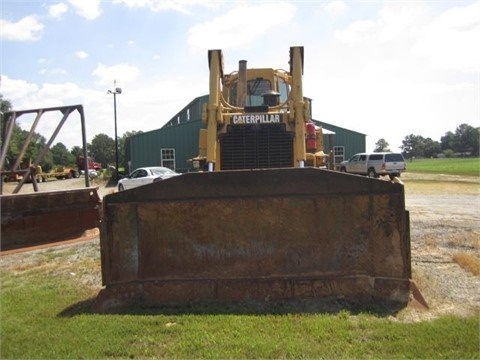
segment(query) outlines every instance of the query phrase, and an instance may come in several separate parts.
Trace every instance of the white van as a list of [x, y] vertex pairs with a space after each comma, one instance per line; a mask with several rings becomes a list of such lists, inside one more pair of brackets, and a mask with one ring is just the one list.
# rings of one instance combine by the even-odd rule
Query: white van
[[400, 177], [402, 172], [406, 171], [406, 165], [402, 153], [384, 152], [379, 152], [377, 153], [362, 153], [356, 154], [346, 161], [340, 162], [340, 171], [350, 173], [364, 175], [377, 178], [377, 177], [387, 175], [392, 179], [395, 177]]

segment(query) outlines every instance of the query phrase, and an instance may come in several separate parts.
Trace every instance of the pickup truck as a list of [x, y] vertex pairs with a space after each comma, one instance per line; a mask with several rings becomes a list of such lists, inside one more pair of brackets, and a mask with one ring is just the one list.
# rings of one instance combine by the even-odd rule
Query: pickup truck
[[346, 161], [341, 162], [339, 167], [340, 171], [355, 174], [363, 175], [376, 178], [387, 175], [392, 179], [395, 177], [400, 177], [402, 172], [406, 171], [405, 161], [401, 153], [385, 152], [380, 152], [378, 153], [360, 153], [356, 154]]

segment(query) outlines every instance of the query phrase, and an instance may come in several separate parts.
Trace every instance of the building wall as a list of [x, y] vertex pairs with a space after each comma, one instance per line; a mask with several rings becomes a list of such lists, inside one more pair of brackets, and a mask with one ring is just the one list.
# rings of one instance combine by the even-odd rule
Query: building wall
[[131, 171], [138, 167], [149, 166], [162, 166], [161, 157], [161, 149], [175, 149], [175, 166], [174, 170], [180, 172], [185, 172], [192, 168], [187, 161], [188, 160], [198, 155], [198, 137], [202, 122], [198, 119], [176, 125], [163, 128], [133, 136], [130, 140], [130, 151]]
[[350, 130], [317, 120], [312, 120], [318, 125], [327, 130], [335, 133], [332, 137], [324, 135], [324, 145], [326, 154], [330, 150], [335, 146], [340, 147], [344, 147], [344, 158], [342, 161], [348, 159], [355, 154], [366, 151], [366, 135], [355, 131]]

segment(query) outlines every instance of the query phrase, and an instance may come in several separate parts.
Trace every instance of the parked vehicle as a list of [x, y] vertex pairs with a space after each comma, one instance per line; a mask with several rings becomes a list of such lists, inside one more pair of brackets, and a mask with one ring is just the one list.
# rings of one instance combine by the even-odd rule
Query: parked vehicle
[[118, 185], [118, 190], [121, 191], [152, 183], [154, 182], [163, 180], [172, 177], [180, 175], [180, 174], [168, 168], [164, 167], [143, 167], [137, 169], [132, 172], [129, 176], [119, 180]]
[[364, 175], [375, 178], [387, 175], [392, 179], [395, 177], [400, 177], [401, 173], [405, 171], [406, 169], [405, 161], [401, 153], [383, 152], [378, 153], [362, 153], [356, 154], [346, 161], [343, 161], [340, 165], [340, 171], [356, 174]]
[[[87, 160], [87, 167], [89, 171], [92, 170], [98, 171], [102, 169], [102, 167], [101, 163], [96, 162], [92, 157], [88, 157]], [[77, 158], [77, 166], [79, 171], [85, 171], [85, 163], [84, 158], [82, 155], [78, 155]]]
[[25, 182], [32, 182], [32, 176], [34, 176], [36, 182], [45, 182], [54, 179], [62, 180], [65, 179], [78, 178], [79, 174], [74, 168], [62, 166], [56, 167], [45, 173], [39, 164], [35, 169], [32, 168], [32, 164], [31, 160], [28, 162], [22, 162], [19, 170], [13, 171], [4, 172], [3, 180], [6, 182], [17, 182], [22, 180], [27, 175]]

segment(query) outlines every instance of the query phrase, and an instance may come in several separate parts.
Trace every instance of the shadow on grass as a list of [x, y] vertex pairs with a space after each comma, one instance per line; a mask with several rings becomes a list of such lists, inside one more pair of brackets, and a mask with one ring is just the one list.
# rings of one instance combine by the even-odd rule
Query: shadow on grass
[[58, 314], [59, 317], [71, 317], [83, 314], [122, 315], [180, 315], [184, 314], [207, 315], [272, 315], [295, 314], [338, 314], [346, 312], [353, 315], [362, 313], [383, 317], [394, 316], [406, 307], [404, 303], [388, 303], [376, 301], [357, 301], [333, 298], [323, 299], [292, 300], [259, 302], [248, 301], [240, 302], [197, 302], [181, 304], [161, 305], [132, 304], [123, 306], [112, 306], [107, 309], [98, 310], [96, 306], [96, 298], [91, 298], [71, 305]]

